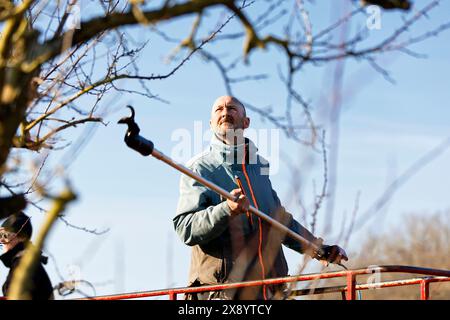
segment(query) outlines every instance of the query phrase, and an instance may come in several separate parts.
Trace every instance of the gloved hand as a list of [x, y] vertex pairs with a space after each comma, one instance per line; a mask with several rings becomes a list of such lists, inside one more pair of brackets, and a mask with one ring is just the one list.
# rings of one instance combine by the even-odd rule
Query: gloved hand
[[323, 252], [323, 254], [316, 253], [315, 258], [326, 263], [331, 263], [340, 264], [342, 260], [347, 261], [348, 261], [348, 257], [344, 249], [343, 249], [337, 245], [321, 245], [321, 248]]

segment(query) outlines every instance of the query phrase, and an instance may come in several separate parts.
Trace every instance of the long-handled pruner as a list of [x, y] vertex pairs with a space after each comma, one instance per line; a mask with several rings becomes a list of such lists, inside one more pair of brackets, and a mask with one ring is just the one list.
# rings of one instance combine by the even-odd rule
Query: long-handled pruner
[[[181, 164], [177, 163], [167, 156], [155, 148], [153, 143], [139, 135], [140, 129], [134, 120], [135, 112], [132, 106], [127, 106], [131, 111], [131, 116], [125, 117], [118, 121], [119, 124], [128, 124], [128, 129], [124, 139], [127, 146], [145, 156], [151, 155], [159, 160], [160, 160], [195, 180], [229, 200], [233, 201], [237, 201], [236, 197], [231, 194], [227, 191], [219, 186], [195, 173]], [[268, 215], [252, 206], [250, 206], [249, 211], [262, 219], [288, 236], [300, 243], [305, 250], [311, 250], [318, 257], [323, 257], [325, 254], [324, 250], [319, 246], [309, 241], [279, 222], [272, 218]]]

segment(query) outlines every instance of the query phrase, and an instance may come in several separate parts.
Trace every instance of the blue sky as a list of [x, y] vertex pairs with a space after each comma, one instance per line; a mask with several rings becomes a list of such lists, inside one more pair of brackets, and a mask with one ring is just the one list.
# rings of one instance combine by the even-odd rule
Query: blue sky
[[[145, 158], [127, 149], [123, 142], [124, 127], [116, 125], [117, 120], [129, 112], [124, 108], [107, 116], [108, 126], [101, 126], [67, 172], [80, 198], [68, 208], [66, 217], [71, 223], [89, 228], [111, 228], [106, 235], [96, 236], [66, 227], [62, 222], [53, 230], [46, 244], [46, 250], [56, 258], [56, 264], [51, 260], [47, 268], [54, 283], [59, 281], [55, 266], [66, 276], [75, 265], [83, 278], [95, 284], [98, 294], [147, 290], [186, 285], [191, 250], [176, 237], [172, 223], [178, 197], [179, 173], [153, 158]], [[416, 59], [400, 53], [387, 54], [384, 62], [397, 84], [389, 83], [363, 62], [347, 61], [344, 90], [348, 99], [344, 98], [340, 127], [340, 141], [335, 212], [336, 226], [329, 236], [331, 242], [338, 232], [345, 212], [349, 213], [353, 210], [356, 194], [360, 191], [360, 213], [364, 212], [384, 191], [389, 182], [450, 135], [449, 81], [450, 67], [450, 42], [448, 32], [417, 45], [413, 49], [428, 55], [428, 59]], [[225, 92], [223, 83], [215, 68], [194, 57], [171, 78], [150, 84], [151, 90], [171, 102], [166, 104], [136, 96], [122, 96], [115, 106], [131, 103], [136, 107], [141, 133], [155, 142], [157, 147], [168, 155], [177, 142], [171, 140], [172, 132], [181, 128], [193, 131], [194, 121], [203, 121], [203, 128], [207, 130], [210, 106], [214, 100]], [[367, 232], [379, 232], [400, 224], [404, 216], [416, 212], [426, 214], [450, 209], [448, 193], [450, 177], [450, 150], [446, 150], [442, 155], [419, 172], [395, 194], [382, 221], [377, 218], [353, 235], [348, 250], [356, 253]], [[285, 102], [285, 92], [279, 83], [276, 63], [281, 60], [275, 49], [270, 48], [264, 52], [253, 52], [250, 66], [240, 68], [235, 75], [251, 70], [252, 74], [262, 72], [270, 74], [270, 79], [241, 85], [234, 94], [255, 105], [282, 108]], [[305, 164], [307, 150], [280, 134], [280, 144], [283, 154], [302, 169], [303, 198], [307, 204], [312, 202], [312, 180], [321, 185], [322, 165], [320, 158], [316, 157], [313, 165]], [[328, 66], [312, 67], [308, 65], [298, 82], [298, 87], [314, 106], [327, 91], [332, 69]], [[174, 47], [151, 35], [149, 49], [144, 51], [138, 63], [143, 71], [159, 73], [171, 68], [161, 64], [162, 58]], [[270, 179], [286, 207], [297, 217], [299, 210], [290, 199], [292, 174], [283, 164], [278, 173]], [[424, 31], [449, 19], [450, 4], [444, 1], [414, 32]], [[399, 20], [399, 13], [383, 13], [383, 29], [371, 31], [371, 40], [386, 35]], [[329, 24], [329, 8], [316, 5], [310, 11], [317, 26]], [[168, 33], [184, 35], [191, 20], [184, 19], [167, 26]], [[302, 257], [285, 248], [292, 273]], [[253, 128], [274, 127], [261, 121], [259, 116], [250, 112]], [[36, 229], [44, 216], [30, 208]], [[142, 29], [130, 28], [130, 34], [140, 40]], [[241, 50], [241, 43], [233, 43], [233, 50]], [[323, 217], [319, 215], [319, 227], [324, 225]], [[92, 294], [89, 288], [79, 287], [86, 292]], [[126, 85], [131, 88], [137, 84], [130, 82]], [[230, 31], [237, 26], [230, 24]]]

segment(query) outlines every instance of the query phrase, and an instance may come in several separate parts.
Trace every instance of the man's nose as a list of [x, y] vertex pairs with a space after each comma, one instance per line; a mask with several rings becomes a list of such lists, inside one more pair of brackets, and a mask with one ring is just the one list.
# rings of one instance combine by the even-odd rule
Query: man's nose
[[229, 115], [231, 113], [225, 108], [223, 108], [220, 112], [220, 117], [221, 119]]
[[227, 107], [223, 108], [223, 110], [224, 114], [229, 115], [231, 115], [235, 113], [233, 108], [232, 107], [228, 108], [230, 107]]

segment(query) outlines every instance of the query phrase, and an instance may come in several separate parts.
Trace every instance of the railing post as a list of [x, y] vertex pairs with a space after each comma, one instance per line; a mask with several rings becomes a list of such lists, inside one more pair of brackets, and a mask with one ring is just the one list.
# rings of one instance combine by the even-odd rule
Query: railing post
[[170, 291], [169, 294], [169, 299], [172, 300], [177, 300], [177, 294], [172, 291]]
[[356, 283], [356, 275], [352, 273], [354, 272], [349, 271], [347, 274], [347, 284], [346, 299], [349, 300], [355, 300], [356, 298], [356, 287], [355, 289]]
[[423, 279], [420, 284], [421, 294], [421, 300], [429, 300], [429, 281], [428, 283], [427, 279]]

